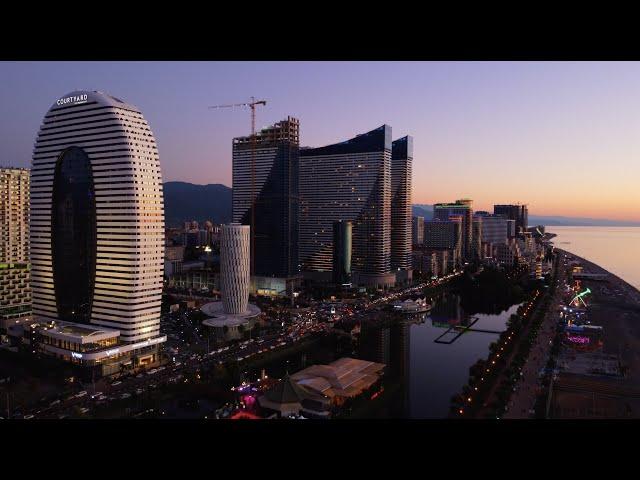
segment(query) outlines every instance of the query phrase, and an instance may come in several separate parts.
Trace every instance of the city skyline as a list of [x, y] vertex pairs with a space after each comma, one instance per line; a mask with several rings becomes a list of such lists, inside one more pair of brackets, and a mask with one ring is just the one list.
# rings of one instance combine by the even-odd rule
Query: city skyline
[[640, 96], [636, 87], [640, 78], [640, 64], [629, 63], [565, 62], [3, 62], [0, 66], [6, 87], [0, 97], [5, 111], [0, 127], [4, 164], [29, 168], [34, 142], [43, 115], [61, 93], [82, 89], [101, 91], [128, 99], [142, 108], [157, 138], [165, 181], [231, 184], [231, 138], [249, 134], [249, 114], [245, 109], [207, 110], [208, 105], [246, 101], [251, 94], [268, 102], [258, 113], [257, 128], [268, 125], [290, 115], [300, 119], [300, 145], [314, 147], [339, 142], [384, 123], [394, 125], [394, 139], [410, 134], [414, 137], [413, 204], [432, 204], [454, 198], [472, 198], [477, 210], [490, 210], [493, 204], [527, 202], [532, 213], [539, 215], [560, 215], [640, 221], [636, 206], [640, 199], [633, 182], [640, 172], [634, 155], [640, 148], [634, 128], [640, 124]]
[[[429, 180], [448, 189], [425, 217], [412, 217], [414, 138], [412, 132], [399, 137], [388, 123], [352, 137], [318, 147], [301, 147], [298, 117], [289, 116], [255, 135], [232, 137], [232, 188], [212, 187], [230, 197], [232, 222], [217, 226], [210, 220], [192, 220], [193, 205], [181, 217], [180, 228], [167, 227], [165, 192], [184, 185], [163, 184], [162, 148], [156, 140], [157, 130], [138, 105], [116, 91], [117, 97], [101, 90], [68, 90], [50, 102], [34, 142], [31, 168], [0, 169], [0, 355], [0, 419], [130, 418], [253, 419], [454, 419], [638, 418], [640, 405], [634, 398], [640, 365], [637, 353], [640, 292], [622, 279], [563, 247], [574, 242], [542, 225], [529, 226], [529, 203], [503, 203], [492, 194], [493, 212], [466, 195], [456, 198], [451, 191], [464, 184], [468, 170], [434, 162]], [[557, 172], [531, 162], [516, 171], [525, 184], [545, 187]], [[484, 174], [473, 179], [472, 187], [487, 188], [487, 177], [496, 176], [503, 185], [519, 185], [483, 163]], [[600, 237], [610, 255], [620, 252], [624, 243]], [[576, 185], [574, 177], [561, 176], [567, 189]], [[188, 172], [190, 149], [179, 157]], [[202, 206], [216, 203], [213, 197], [199, 198]], [[638, 259], [626, 253], [625, 264]]]

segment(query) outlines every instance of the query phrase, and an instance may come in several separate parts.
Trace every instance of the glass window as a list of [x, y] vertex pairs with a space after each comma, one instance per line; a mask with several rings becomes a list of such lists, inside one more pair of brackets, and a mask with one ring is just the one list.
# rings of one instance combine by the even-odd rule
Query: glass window
[[90, 319], [94, 282], [96, 257], [96, 219], [95, 196], [91, 164], [87, 155], [81, 148], [71, 147], [63, 152], [57, 162], [54, 176], [52, 206], [52, 255], [56, 300], [59, 318], [63, 320], [80, 323], [89, 323]]

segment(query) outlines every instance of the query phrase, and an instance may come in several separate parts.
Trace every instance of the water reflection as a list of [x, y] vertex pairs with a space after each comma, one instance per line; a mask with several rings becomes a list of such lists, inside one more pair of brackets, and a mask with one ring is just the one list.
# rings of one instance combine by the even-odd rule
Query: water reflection
[[[349, 356], [387, 364], [384, 383], [384, 394], [380, 396], [375, 406], [361, 415], [367, 418], [445, 418], [448, 414], [451, 397], [457, 393], [468, 380], [470, 367], [480, 358], [484, 358], [488, 355], [490, 343], [496, 340], [500, 331], [504, 330], [509, 316], [517, 310], [518, 305], [514, 305], [504, 311], [492, 315], [482, 314], [469, 314], [462, 309], [460, 295], [448, 292], [433, 299], [431, 311], [427, 314], [407, 315], [399, 313], [381, 312], [363, 321], [359, 326], [349, 326], [343, 335], [323, 337], [302, 352], [275, 359], [263, 365], [256, 365], [247, 372], [250, 378], [257, 378], [263, 367], [270, 377], [282, 377], [286, 371], [293, 373], [312, 364], [327, 364], [341, 357]], [[435, 343], [449, 328], [456, 340], [447, 344]], [[471, 330], [461, 333], [457, 326], [468, 326], [472, 324]], [[352, 335], [347, 334], [353, 328]]]
[[448, 328], [459, 325], [466, 326], [470, 317], [464, 316], [461, 304], [461, 299], [459, 295], [448, 292], [440, 296], [437, 300], [433, 302], [429, 317], [433, 326], [439, 328]]
[[[430, 313], [417, 315], [388, 314], [362, 325], [355, 346], [355, 353], [360, 358], [387, 364], [385, 383], [386, 394], [383, 404], [375, 413], [375, 418], [444, 418], [448, 414], [450, 398], [467, 382], [469, 368], [477, 359], [486, 357], [490, 343], [496, 340], [498, 334], [486, 332], [504, 330], [509, 316], [517, 310], [517, 304], [506, 310], [492, 315], [482, 314], [470, 315], [462, 309], [460, 296], [449, 292], [434, 299]], [[453, 343], [443, 344], [434, 342], [448, 329], [452, 329], [453, 335], [457, 337]], [[486, 331], [467, 331], [458, 336], [459, 330], [451, 327], [470, 325], [473, 321], [473, 327]]]

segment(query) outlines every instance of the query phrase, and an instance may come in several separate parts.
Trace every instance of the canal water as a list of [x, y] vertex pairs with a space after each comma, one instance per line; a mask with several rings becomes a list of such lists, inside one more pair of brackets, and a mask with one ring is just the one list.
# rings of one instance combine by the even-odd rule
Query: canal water
[[[388, 393], [383, 403], [374, 411], [368, 411], [367, 418], [399, 418], [420, 419], [447, 418], [451, 397], [460, 392], [462, 387], [468, 381], [469, 369], [477, 360], [488, 356], [490, 344], [497, 340], [499, 333], [506, 329], [506, 323], [511, 315], [516, 312], [518, 304], [495, 314], [474, 314], [463, 311], [459, 295], [449, 292], [441, 294], [433, 299], [431, 311], [427, 314], [415, 315], [403, 315], [395, 313], [380, 313], [378, 317], [363, 322], [359, 334], [355, 335], [353, 340], [322, 339], [306, 350], [262, 366], [270, 377], [281, 377], [286, 371], [292, 373], [314, 364], [327, 363], [344, 356], [350, 356], [387, 364], [385, 379]], [[470, 326], [471, 330], [459, 335], [459, 330], [450, 329], [454, 326]], [[255, 377], [261, 372], [257, 369], [246, 372], [249, 377]]]
[[[460, 392], [463, 385], [467, 383], [469, 376], [469, 369], [477, 360], [488, 356], [490, 344], [498, 339], [499, 333], [505, 330], [509, 317], [516, 312], [518, 305], [514, 305], [503, 311], [493, 314], [469, 314], [462, 309], [459, 295], [447, 293], [435, 299], [431, 312], [418, 320], [407, 318], [397, 320], [389, 329], [390, 373], [397, 378], [401, 385], [398, 396], [402, 399], [382, 415], [390, 417], [419, 419], [432, 418], [444, 418], [448, 416], [451, 397]], [[459, 330], [448, 330], [455, 325], [465, 326], [470, 325], [471, 330], [459, 335]]]

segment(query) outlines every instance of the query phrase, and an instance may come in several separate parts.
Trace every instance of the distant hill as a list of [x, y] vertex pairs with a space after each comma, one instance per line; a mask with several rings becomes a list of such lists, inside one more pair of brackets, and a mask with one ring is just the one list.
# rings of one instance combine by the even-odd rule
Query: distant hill
[[193, 220], [200, 222], [211, 220], [215, 223], [226, 223], [231, 221], [232, 211], [231, 195], [232, 189], [222, 184], [216, 184], [198, 185], [185, 182], [164, 182], [165, 221], [167, 226], [177, 227], [182, 225], [184, 221]]
[[640, 226], [640, 222], [628, 222], [615, 220], [590, 218], [576, 217], [552, 216], [545, 216], [529, 215], [529, 225], [562, 226], [609, 226], [614, 227], [631, 226], [635, 227]]
[[425, 220], [431, 220], [433, 217], [433, 206], [424, 204], [413, 204], [412, 207], [412, 211], [414, 216], [421, 216], [425, 218]]

